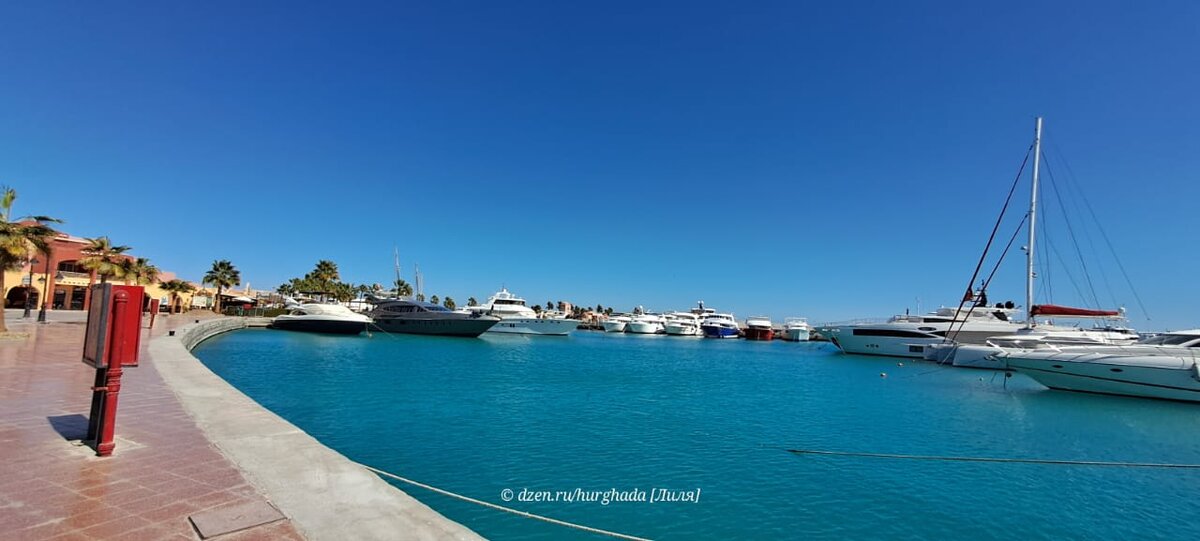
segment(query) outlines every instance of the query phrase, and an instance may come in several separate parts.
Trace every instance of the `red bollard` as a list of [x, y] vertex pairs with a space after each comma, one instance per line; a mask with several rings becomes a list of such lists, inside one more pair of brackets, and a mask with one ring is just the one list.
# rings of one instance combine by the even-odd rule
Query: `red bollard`
[[142, 312], [143, 289], [138, 286], [115, 286], [111, 284], [99, 284], [93, 287], [84, 347], [83, 362], [96, 370], [88, 432], [88, 439], [93, 441], [98, 456], [111, 456], [115, 446], [115, 420], [124, 366], [136, 366], [138, 361]]
[[152, 299], [150, 302], [150, 319], [148, 328], [152, 329], [154, 325], [155, 318], [159, 310], [160, 306], [160, 301], [157, 299]]

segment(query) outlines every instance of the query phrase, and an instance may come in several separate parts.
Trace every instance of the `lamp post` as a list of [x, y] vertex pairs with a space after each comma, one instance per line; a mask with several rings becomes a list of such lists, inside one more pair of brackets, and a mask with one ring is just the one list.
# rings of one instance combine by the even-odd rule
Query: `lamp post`
[[31, 258], [29, 261], [29, 280], [26, 289], [26, 296], [24, 304], [23, 319], [27, 319], [31, 317], [31, 313], [32, 309], [31, 304], [31, 299], [36, 290], [33, 281], [33, 275], [34, 267], [39, 261], [35, 258]]
[[50, 282], [50, 277], [49, 273], [50, 267], [50, 259], [49, 255], [46, 259], [44, 274], [44, 281], [45, 279], [43, 290], [42, 301], [37, 320], [40, 323], [46, 323], [46, 317], [47, 303], [50, 302], [48, 291], [48, 287]]

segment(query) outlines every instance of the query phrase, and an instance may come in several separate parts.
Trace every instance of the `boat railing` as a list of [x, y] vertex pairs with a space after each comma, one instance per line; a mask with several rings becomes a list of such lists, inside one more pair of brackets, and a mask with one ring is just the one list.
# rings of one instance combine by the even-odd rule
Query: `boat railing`
[[827, 327], [870, 324], [875, 324], [886, 323], [892, 320], [892, 318], [886, 317], [872, 317], [868, 318], [859, 318], [855, 319], [829, 322], [825, 322], [814, 326], [816, 327]]

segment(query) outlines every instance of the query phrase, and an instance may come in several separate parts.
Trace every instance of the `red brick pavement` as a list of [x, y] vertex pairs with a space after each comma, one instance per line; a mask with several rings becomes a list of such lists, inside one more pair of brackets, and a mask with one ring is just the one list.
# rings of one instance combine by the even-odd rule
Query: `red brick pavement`
[[[77, 441], [85, 434], [94, 371], [80, 362], [84, 325], [77, 323], [52, 323], [48, 325], [9, 325], [13, 332], [30, 334], [24, 339], [0, 339], [0, 536], [6, 539], [51, 539], [194, 540], [200, 538], [187, 517], [197, 512], [266, 498], [200, 432], [143, 350], [141, 367], [125, 369], [117, 419], [117, 446], [113, 456], [101, 458]], [[288, 519], [216, 537], [221, 540], [302, 539]], [[155, 332], [196, 319], [188, 314], [157, 318]]]

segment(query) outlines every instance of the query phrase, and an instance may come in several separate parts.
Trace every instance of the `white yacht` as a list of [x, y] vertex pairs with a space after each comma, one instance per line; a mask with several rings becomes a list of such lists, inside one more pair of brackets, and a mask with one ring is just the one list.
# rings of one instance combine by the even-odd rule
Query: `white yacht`
[[953, 335], [956, 342], [982, 344], [990, 337], [1015, 333], [1022, 325], [1010, 320], [1010, 316], [1016, 313], [1016, 309], [1000, 308], [987, 308], [963, 309], [943, 307], [931, 313], [919, 316], [903, 315], [894, 316], [885, 322], [822, 326], [818, 331], [844, 352], [854, 354], [923, 358], [927, 347], [946, 342], [949, 335]]
[[502, 290], [494, 294], [481, 305], [465, 307], [469, 313], [499, 317], [500, 321], [486, 332], [497, 333], [565, 336], [576, 327], [580, 321], [563, 317], [542, 317], [526, 305], [525, 299], [516, 296], [503, 287]]
[[733, 315], [729, 313], [713, 313], [706, 314], [701, 324], [701, 329], [705, 338], [739, 338], [740, 331], [737, 323]]
[[344, 306], [331, 304], [309, 303], [301, 304], [289, 298], [285, 301], [288, 312], [275, 317], [270, 324], [271, 328], [277, 329], [332, 334], [358, 334], [365, 330], [372, 321], [370, 317], [355, 312]]
[[788, 341], [809, 341], [811, 337], [811, 328], [806, 318], [794, 317], [790, 317], [784, 319], [784, 326], [781, 339]]
[[1048, 347], [1080, 346], [1089, 345], [1128, 345], [1138, 341], [1139, 336], [1131, 330], [1123, 328], [1101, 327], [1089, 329], [1070, 327], [1065, 328], [1055, 327], [1049, 330], [1044, 326], [1019, 329], [1012, 334], [988, 338], [984, 344], [966, 344], [950, 342], [928, 346], [924, 358], [928, 360], [960, 367], [991, 369], [997, 370], [1005, 368], [1005, 363], [994, 355], [1009, 349], [1036, 349]]
[[1004, 362], [1007, 368], [1022, 373], [1052, 389], [1196, 402], [1200, 402], [1200, 329], [1161, 334], [1129, 345], [1048, 346], [1036, 349], [1007, 349], [994, 354], [995, 358]]
[[627, 324], [625, 331], [629, 333], [638, 334], [657, 334], [664, 331], [665, 320], [662, 315], [647, 313], [641, 313], [633, 316]]
[[610, 317], [602, 322], [603, 327], [605, 332], [621, 333], [625, 332], [627, 326], [631, 319], [629, 316], [623, 315], [610, 316]]
[[666, 315], [666, 320], [664, 324], [664, 330], [665, 334], [675, 336], [701, 336], [702, 332], [700, 328], [701, 320], [699, 315], [691, 312], [673, 312]]

